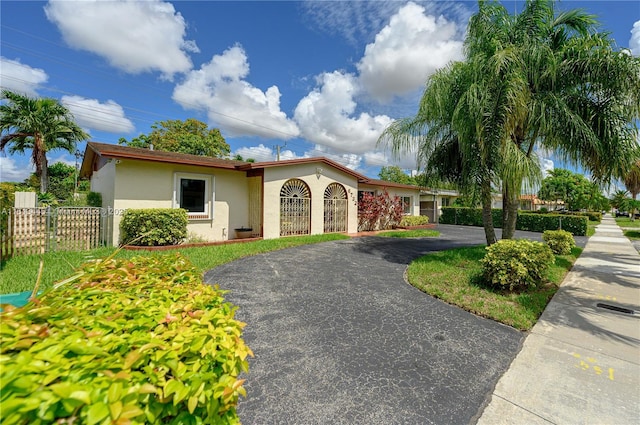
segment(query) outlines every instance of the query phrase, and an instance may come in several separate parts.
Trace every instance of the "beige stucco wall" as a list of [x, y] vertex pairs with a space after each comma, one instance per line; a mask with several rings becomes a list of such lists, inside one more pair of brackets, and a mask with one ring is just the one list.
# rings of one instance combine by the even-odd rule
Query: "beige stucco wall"
[[107, 162], [103, 167], [92, 174], [90, 183], [91, 191], [101, 193], [102, 197], [102, 207], [107, 208], [113, 208], [114, 204], [115, 166], [115, 161]]
[[[297, 178], [304, 181], [309, 187], [311, 192], [311, 234], [324, 234], [324, 192], [328, 185], [335, 182], [342, 184], [347, 192], [348, 203], [347, 222], [347, 233], [357, 233], [357, 182], [356, 178], [322, 163], [313, 164], [301, 164], [267, 168], [264, 171], [264, 239], [271, 239], [280, 237], [280, 191], [284, 183], [291, 178]], [[322, 174], [318, 177], [315, 172], [317, 168], [322, 168]]]
[[[174, 179], [175, 173], [188, 173], [212, 176], [212, 188], [215, 195], [211, 217], [207, 219], [189, 219], [188, 232], [208, 241], [219, 241], [235, 238], [234, 228], [248, 225], [248, 190], [245, 172], [172, 164], [166, 164], [131, 160], [112, 161], [114, 165], [115, 182], [113, 193], [113, 208], [115, 212], [113, 226], [113, 243], [119, 242], [119, 224], [124, 210], [131, 208], [173, 208]], [[107, 173], [98, 180], [107, 180]], [[103, 192], [103, 205], [107, 206]]]

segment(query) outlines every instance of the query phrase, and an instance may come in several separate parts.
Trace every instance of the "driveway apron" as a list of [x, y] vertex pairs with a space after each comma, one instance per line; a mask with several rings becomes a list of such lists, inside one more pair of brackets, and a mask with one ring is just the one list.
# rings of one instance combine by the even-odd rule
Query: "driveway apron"
[[524, 334], [494, 321], [481, 318], [429, 296], [406, 283], [404, 273], [410, 260], [427, 253], [458, 246], [482, 244], [484, 240], [482, 229], [440, 225], [441, 238], [403, 239], [368, 237], [309, 245], [248, 257], [219, 267], [206, 273], [204, 281], [228, 290], [227, 300], [240, 307], [235, 317], [247, 323], [243, 337], [254, 353], [246, 381], [247, 398], [239, 401], [238, 410], [241, 421], [245, 424], [461, 424], [474, 422], [497, 382], [520, 349]]

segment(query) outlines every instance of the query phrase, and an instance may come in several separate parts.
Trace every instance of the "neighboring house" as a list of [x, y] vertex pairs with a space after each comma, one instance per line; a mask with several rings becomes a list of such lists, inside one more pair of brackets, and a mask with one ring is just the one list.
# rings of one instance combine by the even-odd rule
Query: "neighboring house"
[[520, 209], [522, 210], [535, 211], [539, 211], [541, 208], [545, 208], [549, 211], [553, 211], [564, 208], [564, 201], [545, 201], [540, 199], [534, 194], [526, 194], [520, 196]]
[[358, 225], [357, 208], [359, 193], [366, 191], [380, 193], [386, 190], [392, 196], [401, 196], [405, 202], [407, 215], [420, 215], [421, 192], [419, 187], [371, 179], [333, 161], [323, 157], [254, 163], [89, 142], [86, 149], [80, 175], [91, 179], [91, 190], [102, 194], [103, 207], [112, 214], [109, 233], [110, 242], [117, 244], [119, 240], [119, 225], [122, 214], [126, 209], [153, 208], [183, 208], [188, 210], [189, 221], [188, 232], [208, 241], [222, 241], [235, 238], [234, 229], [248, 227], [252, 229], [252, 235], [269, 239], [292, 235], [332, 233], [356, 233]]

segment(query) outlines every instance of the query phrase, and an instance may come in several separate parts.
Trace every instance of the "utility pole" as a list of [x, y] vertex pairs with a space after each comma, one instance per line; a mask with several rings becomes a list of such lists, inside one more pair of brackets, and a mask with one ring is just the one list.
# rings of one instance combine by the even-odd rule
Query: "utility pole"
[[286, 141], [283, 146], [277, 145], [273, 147], [276, 149], [276, 161], [280, 161], [280, 154], [281, 148], [286, 147]]

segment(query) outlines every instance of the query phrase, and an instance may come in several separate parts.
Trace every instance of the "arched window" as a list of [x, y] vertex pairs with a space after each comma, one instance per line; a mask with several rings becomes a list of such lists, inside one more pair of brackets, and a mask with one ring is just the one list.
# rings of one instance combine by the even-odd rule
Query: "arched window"
[[341, 184], [335, 183], [331, 183], [326, 187], [324, 194], [324, 232], [326, 233], [347, 232], [347, 193], [345, 189]]
[[299, 235], [310, 234], [311, 193], [306, 183], [299, 179], [290, 179], [283, 184], [280, 193], [280, 236]]

